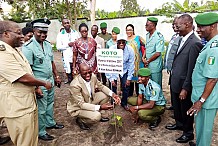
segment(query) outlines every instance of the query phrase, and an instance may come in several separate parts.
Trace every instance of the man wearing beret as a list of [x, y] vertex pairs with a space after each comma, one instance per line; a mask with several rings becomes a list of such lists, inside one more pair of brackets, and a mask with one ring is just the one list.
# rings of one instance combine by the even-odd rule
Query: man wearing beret
[[196, 137], [196, 146], [210, 146], [211, 144], [212, 134], [214, 121], [218, 108], [218, 93], [217, 95], [218, 87], [217, 83], [218, 79], [218, 30], [217, 32], [218, 13], [208, 13], [198, 14], [195, 19], [195, 21], [197, 24], [197, 32], [201, 37], [205, 38], [207, 42], [201, 51], [197, 59], [192, 76], [192, 84], [193, 88], [191, 98], [193, 105], [187, 112], [190, 116], [195, 115]]
[[53, 87], [49, 90], [43, 87], [37, 89], [36, 92], [39, 95], [37, 99], [38, 108], [39, 130], [39, 138], [46, 141], [55, 139], [54, 138], [54, 137], [50, 135], [46, 132], [46, 128], [51, 129], [60, 129], [64, 127], [64, 126], [55, 122], [53, 113], [54, 97], [54, 83], [58, 84], [62, 83], [57, 73], [56, 66], [55, 66], [53, 54], [51, 44], [47, 41], [46, 41], [49, 23], [51, 22], [47, 19], [38, 19], [31, 22], [33, 26], [34, 32], [34, 36], [30, 41], [29, 43], [25, 44], [22, 48], [24, 54], [29, 62], [29, 63], [36, 78], [44, 80], [49, 81], [52, 83]]
[[162, 73], [163, 65], [161, 52], [165, 51], [164, 50], [164, 38], [162, 34], [156, 30], [156, 26], [158, 21], [158, 19], [154, 17], [148, 17], [147, 20], [145, 27], [146, 25], [146, 31], [148, 31], [148, 33], [146, 35], [146, 44], [145, 46], [146, 50], [144, 55], [143, 56], [143, 60], [145, 67], [148, 67], [151, 71], [151, 79], [160, 85], [162, 89]]
[[138, 118], [147, 122], [150, 123], [149, 126], [150, 128], [154, 128], [158, 126], [158, 125], [161, 121], [161, 119], [160, 115], [164, 114], [166, 101], [163, 95], [163, 93], [161, 87], [155, 82], [150, 79], [151, 72], [150, 69], [146, 68], [142, 68], [138, 70], [139, 93], [138, 98], [136, 98], [132, 97], [128, 99], [128, 103], [132, 104], [130, 105], [136, 105], [130, 107], [130, 112], [136, 115], [136, 123], [138, 119]]
[[106, 47], [106, 43], [110, 38], [111, 40], [111, 34], [107, 32], [107, 23], [103, 22], [100, 24], [101, 33], [98, 34], [98, 36], [104, 39], [105, 45]]
[[193, 18], [188, 14], [182, 14], [178, 19], [176, 26], [178, 30], [179, 35], [183, 37], [180, 42], [176, 52], [172, 66], [172, 71], [170, 77], [170, 90], [173, 102], [174, 110], [174, 112], [175, 124], [168, 124], [165, 129], [172, 130], [181, 130], [184, 132], [183, 133], [180, 137], [176, 139], [176, 142], [181, 143], [186, 143], [189, 141], [194, 139], [193, 130], [193, 117], [191, 117], [187, 115], [187, 111], [192, 105], [191, 99], [192, 85], [192, 78], [191, 78], [194, 67], [198, 56], [200, 51], [203, 47], [200, 40], [195, 34], [193, 31]]

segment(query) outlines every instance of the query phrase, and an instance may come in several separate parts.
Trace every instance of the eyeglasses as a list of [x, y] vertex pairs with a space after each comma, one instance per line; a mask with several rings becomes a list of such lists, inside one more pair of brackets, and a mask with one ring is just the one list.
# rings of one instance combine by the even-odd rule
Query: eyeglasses
[[89, 72], [81, 73], [81, 75], [85, 75], [85, 76], [89, 74], [92, 74], [92, 71], [87, 71]]
[[116, 43], [120, 44], [126, 44], [126, 41], [125, 40], [121, 40]]
[[6, 30], [5, 33], [6, 31], [14, 33], [18, 35], [22, 35], [22, 33], [20, 32], [15, 32], [11, 30]]
[[83, 30], [79, 32], [83, 33], [87, 33], [89, 31], [85, 30]]
[[133, 29], [126, 29], [127, 32], [129, 32], [133, 31]]

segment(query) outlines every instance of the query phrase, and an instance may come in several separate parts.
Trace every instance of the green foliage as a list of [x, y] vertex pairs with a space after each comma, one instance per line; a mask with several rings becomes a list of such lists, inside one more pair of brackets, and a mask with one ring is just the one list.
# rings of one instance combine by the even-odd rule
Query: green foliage
[[114, 125], [119, 127], [122, 127], [123, 125], [123, 121], [121, 116], [120, 116], [115, 113], [114, 113], [111, 118], [112, 119], [114, 119], [114, 121], [109, 124]]
[[30, 14], [26, 11], [25, 10], [26, 6], [25, 3], [21, 2], [15, 0], [13, 4], [12, 3], [12, 8], [10, 13], [8, 15], [4, 15], [3, 13], [3, 19], [6, 20], [12, 20], [12, 21], [20, 23], [20, 22], [24, 22], [25, 20], [29, 20], [30, 18]]
[[137, 2], [137, 0], [121, 0], [121, 4], [120, 9], [122, 16], [122, 17], [131, 16], [138, 16], [140, 11], [140, 8]]
[[55, 51], [57, 51], [56, 43], [55, 42], [52, 46], [52, 50]]

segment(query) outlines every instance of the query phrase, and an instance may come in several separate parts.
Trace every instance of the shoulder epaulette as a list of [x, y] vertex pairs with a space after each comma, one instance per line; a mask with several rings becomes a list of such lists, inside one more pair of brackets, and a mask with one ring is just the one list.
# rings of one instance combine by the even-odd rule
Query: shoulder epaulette
[[216, 40], [214, 40], [211, 44], [210, 48], [218, 47], [218, 41]]
[[0, 51], [5, 51], [6, 49], [5, 45], [4, 44], [0, 44]]
[[157, 32], [157, 33], [159, 37], [163, 37], [163, 35], [159, 32]]
[[32, 42], [32, 38], [31, 40], [25, 43], [24, 45], [27, 46]]

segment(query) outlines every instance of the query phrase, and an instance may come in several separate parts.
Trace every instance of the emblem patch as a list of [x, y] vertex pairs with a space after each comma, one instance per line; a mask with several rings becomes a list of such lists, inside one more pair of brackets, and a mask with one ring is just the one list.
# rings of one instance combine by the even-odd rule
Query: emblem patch
[[0, 51], [5, 51], [6, 50], [5, 45], [1, 44], [0, 47]]
[[208, 59], [208, 63], [209, 65], [213, 65], [215, 61], [215, 57], [214, 56], [210, 56]]

